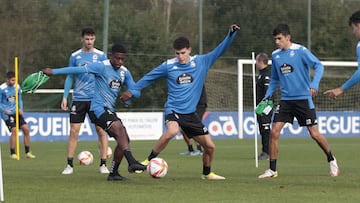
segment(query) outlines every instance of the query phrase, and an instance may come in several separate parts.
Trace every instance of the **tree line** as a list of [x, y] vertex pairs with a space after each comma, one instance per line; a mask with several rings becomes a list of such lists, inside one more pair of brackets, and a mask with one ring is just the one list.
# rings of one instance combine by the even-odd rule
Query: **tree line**
[[[168, 58], [173, 57], [172, 42], [178, 36], [186, 36], [190, 39], [194, 54], [199, 53], [199, 39], [202, 35], [203, 52], [207, 52], [214, 48], [224, 37], [230, 24], [237, 23], [241, 26], [240, 32], [232, 45], [225, 55], [215, 64], [214, 69], [224, 69], [235, 72], [237, 58], [251, 58], [251, 52], [265, 52], [269, 54], [275, 49], [271, 30], [279, 23], [289, 23], [293, 36], [293, 41], [307, 45], [308, 35], [307, 31], [308, 21], [308, 0], [302, 0], [186, 0], [124, 0], [120, 1], [110, 0], [108, 47], [119, 42], [125, 45], [128, 51], [128, 58], [126, 64], [131, 70], [135, 80]], [[27, 75], [47, 67], [62, 67], [67, 65], [70, 53], [80, 48], [80, 30], [85, 26], [93, 26], [97, 32], [96, 48], [102, 49], [103, 45], [104, 0], [22, 0], [10, 1], [2, 0], [0, 10], [0, 45], [2, 49], [0, 56], [0, 79], [5, 80], [5, 73], [13, 68], [15, 56], [19, 56], [20, 80], [24, 79]], [[312, 0], [311, 5], [311, 50], [322, 60], [355, 60], [355, 40], [347, 23], [348, 17], [354, 10], [359, 8], [360, 1], [348, 0], [335, 1], [331, 0]], [[162, 107], [164, 100], [159, 98], [166, 98], [166, 90], [165, 80], [157, 84], [143, 92], [141, 101], [134, 101], [134, 107], [151, 109]], [[63, 88], [64, 77], [58, 76], [52, 78], [43, 88]], [[199, 5], [202, 1], [202, 18], [203, 28], [200, 35], [199, 24]]]

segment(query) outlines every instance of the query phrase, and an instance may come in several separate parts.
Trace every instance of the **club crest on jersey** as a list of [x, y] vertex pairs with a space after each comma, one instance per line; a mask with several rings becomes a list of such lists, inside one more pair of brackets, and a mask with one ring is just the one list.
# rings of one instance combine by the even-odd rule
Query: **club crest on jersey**
[[196, 65], [194, 61], [191, 61], [190, 67], [194, 68], [195, 66], [196, 68]]
[[293, 72], [293, 67], [289, 64], [283, 64], [282, 66], [281, 64], [280, 70], [283, 75], [288, 74], [292, 72]]
[[93, 57], [93, 62], [96, 62], [98, 59], [98, 55], [94, 54]]
[[118, 79], [114, 79], [116, 80], [112, 80], [109, 85], [110, 88], [115, 89], [119, 89], [121, 86], [121, 81]]
[[193, 82], [193, 78], [190, 74], [186, 73], [184, 73], [180, 75], [177, 79], [177, 83], [180, 84], [188, 84]]

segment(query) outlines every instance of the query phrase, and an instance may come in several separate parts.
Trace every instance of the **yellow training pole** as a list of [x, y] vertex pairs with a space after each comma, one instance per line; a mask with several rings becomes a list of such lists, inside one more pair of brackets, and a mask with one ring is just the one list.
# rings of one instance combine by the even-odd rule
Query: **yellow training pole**
[[15, 57], [15, 93], [16, 111], [15, 117], [16, 127], [16, 148], [17, 160], [20, 160], [20, 150], [19, 133], [19, 110], [18, 106], [19, 102], [18, 94], [19, 90], [18, 85], [18, 57]]

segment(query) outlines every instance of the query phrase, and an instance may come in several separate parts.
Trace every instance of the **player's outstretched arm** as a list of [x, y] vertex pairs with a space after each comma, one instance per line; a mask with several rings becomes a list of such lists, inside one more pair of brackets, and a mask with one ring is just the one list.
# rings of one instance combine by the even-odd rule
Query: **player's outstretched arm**
[[233, 33], [241, 28], [240, 27], [240, 26], [234, 23], [234, 25], [233, 23], [230, 27], [230, 32]]
[[46, 75], [51, 76], [52, 74], [52, 69], [50, 68], [45, 68], [45, 70], [44, 68], [42, 72]]
[[120, 99], [123, 103], [124, 102], [132, 98], [132, 92], [128, 91], [125, 91], [125, 93], [124, 91], [120, 97]]
[[332, 99], [334, 99], [338, 98], [336, 97], [340, 95], [345, 91], [340, 87], [337, 88], [328, 90], [323, 93], [327, 95]]

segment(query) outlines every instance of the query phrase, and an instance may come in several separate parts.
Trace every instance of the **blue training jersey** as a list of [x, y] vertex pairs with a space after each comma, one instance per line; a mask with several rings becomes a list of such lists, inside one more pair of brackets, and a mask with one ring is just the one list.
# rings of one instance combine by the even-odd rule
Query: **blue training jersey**
[[160, 78], [167, 78], [168, 90], [168, 96], [165, 105], [165, 114], [171, 113], [174, 111], [181, 114], [186, 114], [195, 112], [198, 101], [201, 94], [204, 82], [208, 71], [218, 58], [228, 49], [236, 34], [236, 32], [231, 34], [230, 30], [226, 37], [215, 49], [208, 53], [203, 55], [198, 55], [192, 56], [187, 64], [180, 64], [176, 58], [169, 59], [157, 67], [152, 70], [141, 78], [130, 91], [134, 94], [140, 94], [141, 89], [145, 88]]
[[344, 91], [359, 83], [360, 81], [360, 41], [357, 43], [356, 50], [358, 66], [357, 70], [353, 73], [353, 74], [342, 86], [342, 88]]
[[[16, 96], [15, 86], [16, 85], [12, 86], [7, 85], [7, 83], [4, 83], [0, 85], [0, 106], [1, 118], [5, 120], [9, 119], [8, 118], [8, 114], [7, 116], [4, 112], [4, 110], [9, 110], [11, 115], [16, 113], [16, 101], [15, 94]], [[19, 110], [22, 110], [23, 108], [22, 94], [21, 89], [19, 84], [18, 86], [18, 100]]]
[[[320, 81], [322, 77], [324, 69], [322, 64], [319, 59], [315, 56], [307, 49], [303, 46], [295, 43], [292, 43], [291, 47], [286, 50], [276, 49], [272, 54], [272, 70], [270, 82], [269, 87], [264, 98], [268, 98], [272, 96], [275, 91], [277, 87], [278, 83], [280, 83], [281, 96], [281, 100], [297, 100], [308, 99], [309, 101], [310, 108], [314, 108], [314, 106], [310, 92], [310, 88], [318, 90]], [[314, 69], [314, 75], [312, 82], [310, 75], [309, 68]]]
[[[111, 110], [109, 111], [114, 111], [115, 106], [121, 87], [125, 85], [129, 88], [133, 88], [134, 84], [133, 78], [129, 70], [124, 66], [117, 69], [113, 68], [109, 60], [105, 60], [100, 62], [92, 63], [82, 67], [68, 67], [56, 69], [53, 69], [53, 75], [64, 74], [73, 74], [86, 73], [94, 75], [94, 92], [97, 92], [93, 96], [91, 100], [91, 105], [90, 110], [94, 112], [98, 119], [103, 112], [104, 114], [105, 108]], [[138, 97], [139, 95], [134, 94], [134, 97]]]
[[[89, 73], [82, 73], [80, 74], [71, 74], [66, 77], [64, 85], [64, 91], [63, 98], [67, 98], [70, 90], [75, 80], [72, 101], [89, 101], [94, 93], [94, 75]], [[72, 53], [70, 57], [68, 67], [76, 66], [84, 66], [88, 64], [97, 62], [102, 61], [107, 59], [106, 55], [101, 51], [95, 48], [92, 52], [84, 52], [80, 49]]]

